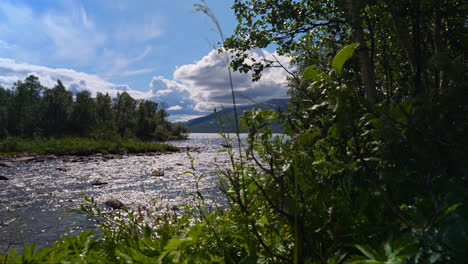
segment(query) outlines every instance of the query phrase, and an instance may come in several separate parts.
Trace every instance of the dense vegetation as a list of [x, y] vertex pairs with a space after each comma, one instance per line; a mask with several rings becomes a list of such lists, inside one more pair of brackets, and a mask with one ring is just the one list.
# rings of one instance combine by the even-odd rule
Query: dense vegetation
[[137, 139], [144, 140], [165, 140], [186, 137], [187, 129], [183, 124], [174, 124], [167, 121], [167, 113], [164, 106], [155, 102], [147, 100], [135, 100], [127, 92], [119, 93], [113, 99], [107, 94], [97, 93], [96, 97], [92, 97], [89, 91], [77, 92], [75, 97], [72, 92], [67, 91], [59, 79], [57, 85], [50, 89], [41, 85], [38, 78], [31, 75], [24, 80], [16, 82], [11, 89], [6, 89], [0, 86], [0, 137], [17, 136], [26, 138], [49, 137], [59, 137], [70, 136], [103, 140]]
[[179, 149], [171, 145], [159, 143], [145, 142], [140, 140], [130, 139], [125, 140], [121, 139], [107, 140], [98, 140], [94, 139], [70, 137], [54, 138], [27, 138], [13, 137], [9, 136], [0, 140], [0, 154], [6, 155], [25, 154], [37, 154], [41, 155], [45, 154], [66, 155], [90, 155], [98, 153], [106, 154], [139, 153], [156, 152], [175, 151]]
[[[137, 212], [128, 212], [128, 217], [103, 215], [89, 198], [81, 210], [93, 217], [100, 217], [101, 238], [86, 231], [77, 237], [70, 237], [34, 254], [30, 247], [21, 255], [4, 255], [3, 259], [13, 263], [30, 260], [56, 262], [63, 261], [100, 263], [104, 262], [155, 263], [464, 263], [468, 257], [468, 211], [466, 203], [468, 199], [468, 108], [466, 92], [465, 11], [462, 1], [450, 0], [371, 1], [341, 0], [332, 1], [236, 0], [233, 7], [239, 23], [233, 35], [224, 43], [224, 47], [238, 53], [232, 62], [234, 69], [253, 73], [254, 80], [260, 78], [263, 67], [275, 66], [275, 60], [246, 64], [244, 51], [254, 47], [265, 47], [274, 44], [282, 54], [294, 56], [295, 69], [290, 78], [291, 104], [287, 113], [279, 113], [269, 110], [247, 112], [242, 118], [242, 127], [249, 128], [248, 147], [236, 154], [231, 147], [225, 150], [231, 158], [231, 168], [219, 170], [221, 187], [229, 201], [229, 209], [210, 212], [203, 205], [203, 196], [198, 192], [199, 202], [192, 212], [178, 219], [173, 213], [153, 214], [158, 206], [139, 207]], [[274, 137], [267, 124], [279, 120], [289, 138]], [[202, 4], [199, 9], [211, 15]], [[226, 137], [227, 144], [233, 140]]]

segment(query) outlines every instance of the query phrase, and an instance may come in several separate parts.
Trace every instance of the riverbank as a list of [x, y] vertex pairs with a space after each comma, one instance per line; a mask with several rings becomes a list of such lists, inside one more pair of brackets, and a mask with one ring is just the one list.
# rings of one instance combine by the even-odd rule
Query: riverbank
[[125, 156], [131, 155], [136, 156], [147, 156], [145, 157], [157, 156], [168, 153], [181, 152], [199, 152], [201, 148], [197, 147], [175, 147], [175, 150], [172, 149], [163, 151], [153, 152], [147, 152], [129, 153], [125, 152], [119, 153], [95, 153], [87, 155], [68, 155], [40, 154], [30, 153], [0, 154], [0, 167], [15, 167], [15, 163], [20, 162], [38, 162], [53, 161], [55, 160], [61, 162], [94, 162], [112, 160], [117, 159], [121, 159]]
[[[0, 180], [0, 238], [0, 254], [9, 247], [21, 250], [23, 248], [19, 233], [27, 246], [36, 241], [36, 249], [48, 247], [70, 231], [75, 234], [87, 229], [94, 229], [96, 223], [82, 215], [69, 213], [65, 217], [63, 209], [79, 209], [84, 201], [81, 194], [91, 198], [105, 211], [106, 207], [105, 202], [111, 199], [118, 199], [130, 210], [137, 210], [139, 205], [147, 207], [157, 201], [159, 208], [180, 208], [179, 215], [184, 209], [183, 205], [191, 202], [198, 189], [203, 196], [208, 207], [225, 206], [226, 202], [218, 187], [219, 180], [215, 174], [215, 159], [219, 166], [227, 165], [228, 156], [218, 152], [222, 138], [216, 134], [193, 134], [186, 140], [166, 142], [178, 147], [179, 151], [117, 154], [94, 154], [85, 156], [45, 154], [41, 155], [23, 154], [0, 156], [0, 159], [7, 160], [15, 166], [10, 168], [0, 165], [0, 175], [9, 180]], [[192, 162], [196, 170], [195, 175], [184, 173], [191, 168]], [[164, 171], [164, 176], [156, 175], [153, 171]], [[204, 174], [203, 178], [199, 179], [199, 174]], [[100, 182], [107, 182], [107, 184], [95, 184]]]
[[95, 140], [86, 138], [68, 137], [56, 139], [52, 138], [46, 139], [42, 138], [36, 139], [25, 139], [17, 137], [7, 137], [0, 140], [0, 156], [11, 156], [22, 157], [32, 155], [54, 155], [61, 156], [65, 155], [82, 156], [87, 156], [97, 154], [126, 154], [149, 153], [170, 152], [179, 151], [179, 148], [168, 144], [162, 143], [146, 142], [138, 140], [121, 140], [111, 141]]

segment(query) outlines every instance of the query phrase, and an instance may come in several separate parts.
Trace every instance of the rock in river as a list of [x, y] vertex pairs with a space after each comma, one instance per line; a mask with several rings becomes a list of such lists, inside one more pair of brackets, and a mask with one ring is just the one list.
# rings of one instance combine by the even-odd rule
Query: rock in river
[[151, 176], [164, 176], [164, 171], [161, 169], [155, 169], [157, 170], [153, 170], [151, 174]]
[[1, 166], [11, 168], [15, 167], [15, 166], [12, 162], [6, 161], [0, 161], [0, 167], [3, 167]]
[[101, 179], [96, 179], [98, 180], [94, 180], [91, 184], [97, 186], [108, 184], [109, 183]]
[[0, 176], [0, 180], [10, 180], [8, 178], [4, 176]]
[[31, 161], [35, 159], [35, 157], [19, 157], [21, 158], [17, 158], [13, 161], [18, 162], [26, 162]]
[[113, 209], [121, 209], [126, 206], [120, 201], [117, 199], [113, 198], [108, 200], [105, 202], [105, 206], [106, 205], [112, 208]]

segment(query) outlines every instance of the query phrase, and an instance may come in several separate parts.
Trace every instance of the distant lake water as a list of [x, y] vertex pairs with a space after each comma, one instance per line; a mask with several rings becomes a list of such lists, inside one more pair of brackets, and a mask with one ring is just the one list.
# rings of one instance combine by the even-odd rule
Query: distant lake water
[[[130, 208], [151, 203], [152, 198], [160, 198], [160, 203], [169, 207], [186, 203], [195, 191], [195, 184], [198, 176], [183, 173], [190, 169], [190, 160], [186, 152], [178, 152], [153, 156], [143, 155], [126, 155], [116, 156], [111, 159], [91, 158], [72, 160], [54, 159], [41, 162], [15, 162], [15, 168], [0, 167], [0, 175], [10, 179], [6, 181], [0, 181], [0, 253], [8, 247], [22, 250], [20, 237], [21, 233], [27, 246], [36, 240], [38, 247], [44, 247], [70, 232], [75, 234], [83, 230], [95, 227], [94, 222], [88, 220], [82, 215], [71, 213], [63, 217], [63, 209], [79, 207], [83, 200], [80, 194], [84, 194], [95, 199], [100, 204], [111, 198], [119, 199]], [[215, 175], [215, 163], [222, 167], [229, 165], [226, 153], [219, 153], [223, 139], [217, 133], [195, 133], [190, 135], [189, 140], [172, 141], [168, 143], [181, 147], [190, 147], [196, 150], [188, 152], [195, 160], [196, 175], [205, 174], [200, 183], [200, 190], [208, 204], [215, 206], [222, 206], [226, 204], [225, 199], [218, 187], [219, 180]], [[165, 172], [163, 177], [150, 176], [154, 169], [161, 169]], [[105, 180], [108, 184], [94, 187], [91, 183], [98, 179]], [[241, 134], [241, 138], [245, 140], [247, 134]]]

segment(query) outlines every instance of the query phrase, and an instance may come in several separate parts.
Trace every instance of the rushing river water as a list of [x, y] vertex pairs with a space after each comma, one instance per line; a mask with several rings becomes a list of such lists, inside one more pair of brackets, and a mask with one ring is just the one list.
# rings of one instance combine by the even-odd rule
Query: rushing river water
[[[73, 160], [53, 159], [40, 162], [15, 162], [15, 168], [0, 167], [0, 175], [10, 179], [6, 181], [0, 181], [0, 254], [8, 247], [22, 248], [20, 233], [27, 245], [35, 241], [38, 247], [44, 247], [70, 232], [75, 233], [95, 226], [93, 222], [78, 214], [70, 213], [63, 217], [63, 209], [79, 207], [83, 200], [80, 194], [92, 197], [100, 204], [111, 198], [120, 199], [127, 207], [135, 208], [140, 204], [149, 204], [153, 198], [159, 198], [162, 204], [169, 207], [186, 203], [195, 189], [197, 177], [183, 172], [190, 170], [190, 161], [186, 151], [152, 156], [144, 155], [128, 155], [118, 156], [111, 159], [78, 159]], [[225, 200], [219, 189], [214, 164], [228, 165], [226, 154], [218, 152], [223, 142], [219, 134], [190, 134], [190, 140], [169, 142], [179, 147], [197, 147], [197, 151], [188, 152], [195, 158], [196, 175], [205, 174], [201, 181], [199, 188], [207, 203], [215, 206], [225, 204]], [[151, 172], [156, 169], [161, 169], [165, 172], [163, 177], [151, 176]], [[98, 179], [109, 182], [105, 185], [95, 186], [90, 183]]]

